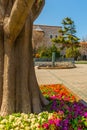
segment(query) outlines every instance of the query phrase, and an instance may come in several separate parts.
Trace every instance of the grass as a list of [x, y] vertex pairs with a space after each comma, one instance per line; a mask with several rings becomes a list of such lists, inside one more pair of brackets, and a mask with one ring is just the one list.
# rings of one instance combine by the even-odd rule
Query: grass
[[75, 61], [75, 64], [87, 64], [87, 61]]

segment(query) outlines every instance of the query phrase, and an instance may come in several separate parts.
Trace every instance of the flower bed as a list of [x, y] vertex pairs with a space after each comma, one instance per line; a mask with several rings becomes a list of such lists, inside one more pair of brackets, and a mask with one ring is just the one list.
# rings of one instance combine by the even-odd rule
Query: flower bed
[[14, 114], [4, 117], [0, 117], [0, 130], [87, 130], [87, 107], [78, 100], [76, 96], [72, 95], [72, 93], [66, 89], [64, 85], [42, 85], [44, 86], [40, 86], [40, 88], [45, 97], [49, 100], [49, 105], [44, 108], [44, 111], [38, 114], [28, 114], [20, 113]]
[[40, 69], [69, 69], [76, 68], [75, 64], [71, 62], [61, 62], [55, 63], [54, 67], [52, 64], [53, 63], [47, 62], [49, 63], [43, 63], [43, 64], [38, 66], [37, 68]]

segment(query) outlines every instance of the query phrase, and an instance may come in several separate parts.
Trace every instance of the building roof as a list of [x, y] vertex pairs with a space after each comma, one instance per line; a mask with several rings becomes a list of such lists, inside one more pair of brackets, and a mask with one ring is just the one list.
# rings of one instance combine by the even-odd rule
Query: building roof
[[39, 24], [35, 29], [34, 27], [34, 31], [36, 31], [45, 32], [40, 28]]
[[86, 45], [87, 47], [87, 42], [80, 42], [80, 45]]
[[37, 26], [41, 27], [39, 26], [44, 27], [53, 27], [62, 28], [62, 26], [58, 26], [46, 25], [36, 24], [32, 25], [37, 27]]

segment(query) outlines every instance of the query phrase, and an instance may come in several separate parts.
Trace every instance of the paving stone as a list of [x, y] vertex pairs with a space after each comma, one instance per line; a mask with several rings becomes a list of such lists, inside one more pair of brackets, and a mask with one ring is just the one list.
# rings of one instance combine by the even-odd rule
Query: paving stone
[[87, 102], [87, 65], [85, 64], [76, 64], [76, 68], [70, 69], [55, 69], [57, 70], [53, 69], [39, 69], [35, 68], [36, 76], [37, 76], [37, 80], [39, 85], [44, 84], [59, 84], [57, 83], [63, 84], [70, 89], [83, 100], [86, 102]]

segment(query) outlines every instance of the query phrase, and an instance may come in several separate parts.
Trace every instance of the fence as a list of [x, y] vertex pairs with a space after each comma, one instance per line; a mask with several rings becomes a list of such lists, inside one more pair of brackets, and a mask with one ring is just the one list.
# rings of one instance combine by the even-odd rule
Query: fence
[[[50, 58], [34, 58], [34, 64], [35, 66], [44, 65], [52, 65], [52, 59]], [[58, 64], [60, 62], [70, 62], [75, 63], [74, 58], [60, 58], [55, 60], [55, 64]]]

